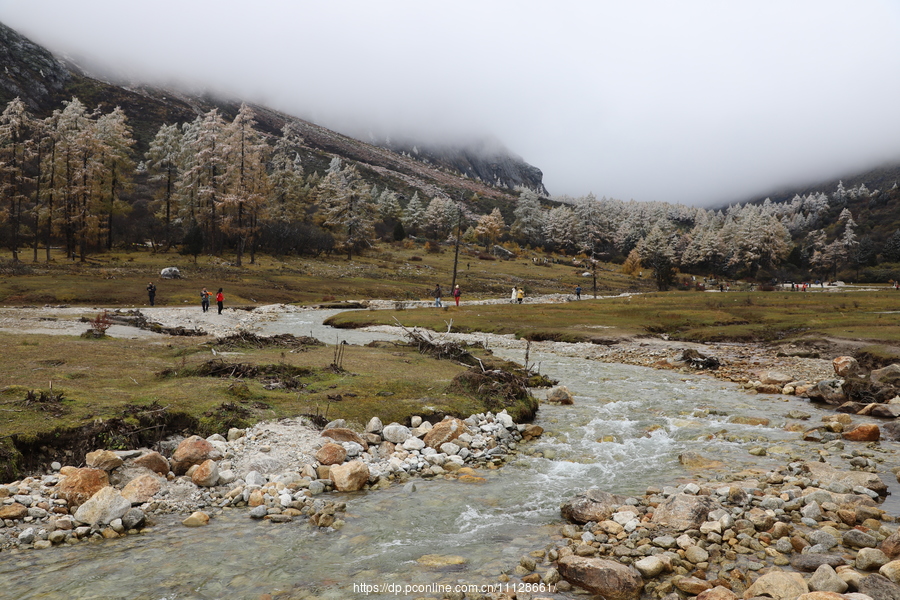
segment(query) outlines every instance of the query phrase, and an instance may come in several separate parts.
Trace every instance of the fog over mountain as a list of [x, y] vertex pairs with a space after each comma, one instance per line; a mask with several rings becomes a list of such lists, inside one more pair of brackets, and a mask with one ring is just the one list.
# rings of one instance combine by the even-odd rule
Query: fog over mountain
[[0, 0], [0, 21], [96, 72], [131, 80], [212, 89], [271, 106], [364, 139], [416, 139], [430, 145], [493, 138], [544, 172], [544, 183], [552, 194], [605, 196], [709, 205], [744, 199], [790, 185], [837, 177], [900, 158], [900, 79], [900, 4], [888, 1], [799, 0], [794, 2], [754, 1], [531, 2], [519, 1], [428, 3], [410, 1], [297, 3], [286, 0], [157, 2]]

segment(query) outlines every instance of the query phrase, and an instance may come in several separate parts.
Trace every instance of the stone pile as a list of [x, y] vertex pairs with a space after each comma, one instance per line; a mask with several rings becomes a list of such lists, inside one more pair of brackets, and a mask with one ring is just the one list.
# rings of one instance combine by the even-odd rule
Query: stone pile
[[894, 518], [877, 506], [887, 488], [875, 474], [859, 471], [841, 471], [821, 462], [793, 463], [769, 472], [739, 472], [730, 483], [712, 488], [690, 483], [675, 487], [649, 488], [642, 497], [623, 497], [591, 488], [563, 504], [560, 511], [569, 523], [561, 527], [559, 540], [546, 549], [524, 557], [515, 571], [523, 582], [554, 584], [561, 592], [578, 587], [611, 600], [630, 600], [638, 598], [695, 596], [703, 600], [766, 596], [779, 600], [857, 598], [900, 598], [900, 540]]
[[326, 492], [346, 492], [383, 487], [415, 477], [452, 477], [467, 480], [479, 480], [475, 467], [496, 469], [524, 441], [540, 436], [544, 430], [534, 425], [517, 425], [505, 411], [473, 415], [464, 420], [449, 417], [435, 424], [414, 416], [409, 426], [372, 419], [361, 434], [346, 427], [342, 421], [331, 422], [320, 434], [302, 423], [287, 421], [279, 424], [280, 438], [268, 424], [259, 424], [248, 430], [231, 429], [226, 437], [217, 434], [205, 439], [195, 436], [166, 444], [172, 451], [168, 458], [156, 451], [142, 450], [119, 452], [100, 450], [87, 454], [84, 469], [53, 463], [53, 473], [0, 486], [0, 549], [45, 548], [52, 545], [133, 534], [146, 530], [147, 515], [194, 513], [182, 522], [187, 527], [207, 524], [211, 511], [247, 507], [250, 518], [286, 522], [301, 517], [320, 527], [341, 527], [344, 502], [320, 498]]

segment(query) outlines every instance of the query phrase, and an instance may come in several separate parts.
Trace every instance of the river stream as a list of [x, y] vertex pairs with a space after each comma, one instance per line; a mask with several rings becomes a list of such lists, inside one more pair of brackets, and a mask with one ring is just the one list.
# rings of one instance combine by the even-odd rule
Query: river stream
[[[232, 509], [215, 516], [207, 527], [186, 530], [172, 517], [162, 517], [153, 533], [48, 550], [0, 554], [0, 597], [32, 598], [185, 600], [190, 599], [283, 597], [333, 599], [443, 597], [439, 590], [461, 585], [482, 587], [483, 591], [504, 589], [498, 575], [513, 570], [522, 555], [552, 547], [560, 526], [559, 504], [590, 485], [621, 494], [642, 494], [649, 485], [668, 485], [693, 475], [680, 464], [677, 456], [688, 450], [728, 465], [702, 473], [713, 479], [747, 467], [769, 467], [786, 464], [792, 456], [815, 461], [818, 445], [799, 442], [799, 434], [783, 431], [790, 410], [804, 410], [817, 423], [825, 413], [801, 399], [778, 396], [749, 395], [734, 386], [708, 377], [531, 352], [530, 361], [540, 363], [541, 372], [567, 386], [576, 397], [575, 406], [542, 405], [535, 423], [547, 430], [543, 437], [520, 447], [520, 454], [500, 469], [478, 473], [486, 480], [479, 484], [439, 479], [417, 479], [382, 490], [343, 495], [348, 505], [345, 526], [339, 530], [321, 530], [301, 520], [282, 525], [250, 520], [245, 509]], [[330, 329], [320, 323], [331, 311], [288, 314], [260, 326], [260, 333], [286, 332], [317, 337], [329, 344], [342, 339], [354, 344], [389, 338], [389, 334]], [[759, 416], [771, 419], [768, 427], [729, 423], [734, 416]], [[495, 354], [522, 362], [522, 351], [495, 348]], [[768, 457], [751, 456], [747, 450], [760, 444], [769, 447]], [[543, 592], [540, 597], [573, 598], [577, 595]]]

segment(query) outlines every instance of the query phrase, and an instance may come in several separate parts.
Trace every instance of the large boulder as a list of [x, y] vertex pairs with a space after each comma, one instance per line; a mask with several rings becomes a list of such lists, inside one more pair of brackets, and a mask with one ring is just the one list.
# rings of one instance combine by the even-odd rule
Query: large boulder
[[6, 505], [0, 505], [0, 521], [5, 520], [13, 520], [24, 519], [28, 514], [28, 508], [22, 504], [16, 502]]
[[875, 600], [900, 600], [900, 586], [892, 582], [884, 576], [877, 574], [872, 574], [863, 578], [860, 582], [858, 592], [867, 595]]
[[329, 476], [338, 491], [345, 492], [358, 491], [367, 483], [370, 473], [367, 465], [361, 461], [355, 460], [339, 465], [331, 466]]
[[805, 393], [811, 402], [822, 403], [835, 406], [843, 404], [847, 399], [842, 387], [843, 381], [839, 379], [822, 380], [816, 384]]
[[878, 384], [889, 384], [900, 385], [900, 364], [893, 364], [881, 369], [873, 370], [870, 375], [870, 382]]
[[160, 277], [163, 279], [177, 279], [181, 278], [180, 270], [176, 267], [165, 267], [160, 272]]
[[803, 464], [803, 469], [808, 472], [811, 478], [819, 481], [820, 487], [827, 487], [829, 483], [838, 482], [853, 488], [859, 486], [867, 488], [881, 495], [886, 495], [887, 487], [877, 474], [859, 471], [841, 471], [826, 463], [820, 462], [808, 462]]
[[75, 520], [92, 526], [109, 524], [114, 520], [122, 517], [131, 509], [132, 503], [121, 495], [114, 487], [104, 487], [79, 507], [74, 516]]
[[635, 600], [639, 597], [643, 588], [643, 579], [637, 571], [615, 561], [596, 558], [571, 555], [561, 558], [558, 562], [558, 568], [560, 576], [570, 583], [587, 590], [608, 600]]
[[160, 478], [154, 475], [146, 474], [134, 478], [125, 485], [121, 491], [121, 495], [130, 501], [132, 505], [139, 505], [150, 501], [154, 495], [158, 493], [162, 486], [162, 482]]
[[566, 386], [560, 386], [553, 389], [548, 393], [547, 402], [565, 405], [570, 405], [574, 404], [574, 398]]
[[449, 417], [433, 426], [433, 428], [425, 434], [423, 440], [427, 446], [438, 450], [442, 444], [456, 440], [461, 434], [470, 432], [462, 420], [453, 417]]
[[877, 441], [880, 439], [880, 430], [878, 426], [873, 424], [860, 424], [853, 429], [842, 434], [843, 438], [852, 441], [866, 442]]
[[330, 442], [325, 444], [315, 452], [315, 457], [318, 462], [323, 465], [338, 465], [344, 462], [347, 456], [347, 452], [343, 446]]
[[172, 456], [171, 465], [172, 471], [177, 475], [182, 475], [186, 473], [191, 466], [200, 464], [207, 460], [220, 460], [223, 454], [210, 442], [198, 436], [194, 435], [182, 441], [178, 446]]
[[757, 579], [744, 593], [744, 598], [749, 598], [761, 596], [768, 596], [775, 600], [794, 600], [799, 596], [810, 591], [806, 582], [799, 572], [770, 572]]
[[330, 438], [338, 442], [354, 442], [360, 445], [364, 450], [368, 450], [368, 444], [359, 434], [348, 428], [333, 427], [320, 432], [322, 436]]
[[833, 361], [833, 367], [835, 372], [838, 377], [845, 378], [855, 376], [859, 373], [859, 364], [855, 358], [848, 356], [841, 356], [835, 358]]
[[111, 451], [102, 449], [86, 453], [85, 462], [88, 467], [98, 469], [105, 471], [111, 471], [119, 467], [123, 464], [123, 460], [118, 455]]
[[196, 485], [202, 487], [212, 487], [218, 484], [219, 474], [217, 463], [211, 459], [207, 459], [196, 468], [191, 475], [192, 482]]
[[597, 488], [590, 488], [561, 505], [561, 513], [564, 518], [575, 523], [601, 522], [609, 519], [619, 506], [625, 503], [626, 497], [603, 491]]
[[78, 507], [87, 501], [100, 490], [109, 485], [109, 480], [106, 471], [88, 468], [74, 468], [67, 471], [67, 475], [61, 480], [58, 489], [58, 493], [61, 498], [66, 500], [70, 508]]
[[412, 435], [409, 428], [403, 425], [396, 423], [392, 423], [383, 427], [381, 435], [384, 440], [396, 444], [401, 444], [411, 437]]
[[154, 451], [150, 451], [133, 460], [134, 465], [146, 468], [162, 476], [166, 476], [170, 470], [169, 461], [159, 453]]
[[787, 374], [776, 370], [767, 370], [760, 373], [758, 378], [763, 385], [777, 385], [782, 387], [795, 380], [794, 378]]
[[721, 507], [714, 499], [708, 496], [697, 496], [680, 493], [671, 497], [657, 507], [651, 520], [653, 523], [666, 525], [681, 532], [688, 529], [698, 529], [706, 521], [708, 513]]

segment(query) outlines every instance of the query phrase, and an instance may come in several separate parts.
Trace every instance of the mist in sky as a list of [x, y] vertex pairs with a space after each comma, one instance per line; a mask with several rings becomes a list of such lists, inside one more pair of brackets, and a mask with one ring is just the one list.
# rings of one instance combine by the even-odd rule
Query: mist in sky
[[900, 3], [889, 0], [760, 0], [606, 1], [457, 0], [453, 2], [344, 0], [313, 2], [293, 0], [156, 0], [152, 2], [112, 0], [0, 0], [0, 20], [56, 53], [135, 81], [213, 89], [267, 105], [366, 140], [369, 132], [438, 142], [493, 137], [544, 172], [544, 183], [552, 193], [706, 205], [745, 199], [783, 186], [839, 176], [900, 158]]

